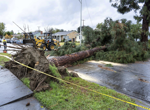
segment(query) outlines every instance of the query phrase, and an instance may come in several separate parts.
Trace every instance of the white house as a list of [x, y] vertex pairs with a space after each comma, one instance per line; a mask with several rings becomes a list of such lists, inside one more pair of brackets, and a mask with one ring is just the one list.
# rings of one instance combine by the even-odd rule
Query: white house
[[[78, 35], [76, 37], [76, 41], [80, 42], [80, 34], [79, 32]], [[84, 40], [85, 38], [83, 35], [83, 31], [82, 34], [82, 39], [81, 40]]]

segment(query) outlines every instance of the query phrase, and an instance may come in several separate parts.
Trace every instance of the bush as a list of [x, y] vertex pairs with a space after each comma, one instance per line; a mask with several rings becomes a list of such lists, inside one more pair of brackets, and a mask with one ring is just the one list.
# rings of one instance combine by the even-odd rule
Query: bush
[[74, 53], [80, 51], [86, 50], [87, 48], [86, 47], [82, 45], [83, 46], [77, 46], [74, 42], [70, 43], [69, 42], [65, 42], [63, 46], [57, 49], [55, 49], [57, 50], [53, 52], [53, 55], [63, 56], [64, 55]]
[[65, 42], [65, 38], [62, 38], [64, 39], [60, 42]]
[[149, 45], [150, 44], [150, 40], [148, 40]]
[[110, 51], [106, 52], [100, 52], [96, 53], [96, 59], [99, 60], [104, 60], [113, 62], [122, 63], [134, 63], [136, 61], [147, 60], [145, 59], [149, 58], [149, 52], [147, 50], [147, 45], [146, 43], [136, 42], [132, 36], [127, 37], [127, 33], [131, 30], [130, 29], [131, 22], [124, 19], [123, 19], [119, 21], [115, 21], [111, 22], [110, 33], [112, 37], [112, 43], [109, 45], [108, 50]]

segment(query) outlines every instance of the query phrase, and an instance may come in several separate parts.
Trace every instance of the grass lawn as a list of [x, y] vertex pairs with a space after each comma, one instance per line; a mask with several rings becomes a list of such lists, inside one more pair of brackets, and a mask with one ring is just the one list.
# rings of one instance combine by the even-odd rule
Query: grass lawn
[[[91, 92], [82, 88], [70, 85], [71, 84], [59, 84], [55, 82], [50, 82], [51, 89], [43, 92], [38, 92], [34, 93], [34, 95], [43, 105], [49, 109], [54, 110], [137, 110], [135, 106], [130, 105], [116, 100], [93, 92]], [[127, 96], [116, 92], [117, 91], [112, 90], [94, 83], [88, 82], [80, 78], [66, 77], [64, 80], [80, 85], [81, 85], [90, 89], [116, 97], [134, 103], [134, 100]], [[26, 78], [24, 82], [28, 85], [29, 84], [29, 80], [28, 82]]]
[[[63, 46], [64, 44], [64, 42], [60, 42], [60, 45]], [[79, 45], [81, 44], [76, 42], [76, 43], [74, 44]]]
[[[4, 66], [4, 62], [8, 61], [10, 60], [4, 57], [2, 57], [0, 56], [0, 65], [3, 66]], [[10, 54], [6, 53], [0, 53], [0, 55], [3, 55], [12, 56]]]

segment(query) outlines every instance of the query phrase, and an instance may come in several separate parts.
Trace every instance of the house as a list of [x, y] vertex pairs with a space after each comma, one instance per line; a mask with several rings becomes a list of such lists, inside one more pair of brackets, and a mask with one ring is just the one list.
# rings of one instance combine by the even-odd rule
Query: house
[[[76, 37], [76, 41], [79, 42], [80, 42], [80, 34], [79, 32], [78, 35]], [[84, 40], [85, 36], [84, 38], [83, 33], [82, 31], [82, 39], [81, 40]]]
[[52, 34], [53, 38], [61, 42], [61, 40], [62, 42], [64, 38], [65, 40], [66, 41], [70, 41], [75, 42], [76, 40], [76, 38], [78, 34], [76, 31], [65, 31], [63, 32], [58, 32], [54, 34]]
[[36, 31], [31, 33], [34, 35], [34, 38], [38, 38], [43, 39], [41, 38], [45, 36], [44, 35], [42, 31]]
[[13, 38], [15, 38], [25, 35], [22, 33], [18, 34], [13, 34], [13, 36], [12, 34]]

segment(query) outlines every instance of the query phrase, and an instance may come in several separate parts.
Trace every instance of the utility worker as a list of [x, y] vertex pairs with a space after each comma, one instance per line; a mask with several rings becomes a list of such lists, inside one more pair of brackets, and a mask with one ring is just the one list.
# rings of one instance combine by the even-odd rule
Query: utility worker
[[5, 37], [2, 42], [3, 42], [4, 46], [4, 50], [6, 50], [7, 46], [7, 40], [6, 42]]

